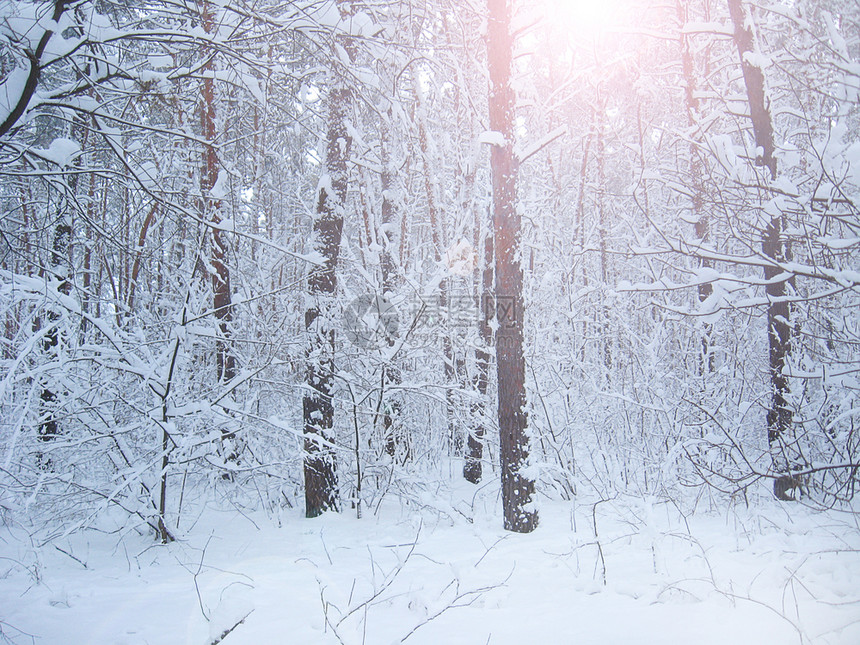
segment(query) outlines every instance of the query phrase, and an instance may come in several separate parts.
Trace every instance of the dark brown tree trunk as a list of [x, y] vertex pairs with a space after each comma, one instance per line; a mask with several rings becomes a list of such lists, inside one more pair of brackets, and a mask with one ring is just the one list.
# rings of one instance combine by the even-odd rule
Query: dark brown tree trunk
[[520, 216], [516, 210], [518, 165], [513, 152], [514, 93], [511, 86], [511, 73], [513, 41], [510, 31], [510, 8], [508, 0], [488, 0], [488, 23], [487, 40], [490, 83], [489, 112], [491, 129], [501, 135], [504, 141], [492, 146], [491, 155], [493, 186], [497, 333], [496, 342], [502, 495], [505, 529], [522, 533], [532, 532], [538, 524], [537, 510], [533, 507], [534, 481], [524, 471], [528, 458], [528, 446], [523, 343], [523, 274], [520, 262]]
[[[217, 137], [216, 124], [214, 80], [213, 78], [214, 66], [211, 59], [207, 64], [203, 85], [202, 123], [203, 137], [207, 143], [204, 150], [204, 158], [202, 182], [203, 198], [212, 226], [211, 266], [215, 269], [212, 274], [213, 302], [214, 312], [218, 321], [219, 337], [216, 343], [216, 353], [217, 375], [219, 382], [230, 381], [235, 375], [235, 360], [229, 349], [228, 342], [232, 317], [232, 308], [229, 270], [226, 264], [227, 248], [223, 233], [220, 229], [222, 203], [220, 198], [210, 195], [219, 177], [219, 165], [218, 154], [215, 142]], [[208, 1], [203, 8], [204, 29], [208, 34], [214, 30], [213, 20]]]
[[[232, 315], [232, 301], [229, 269], [227, 265], [227, 255], [228, 249], [221, 226], [221, 214], [222, 202], [219, 196], [211, 195], [219, 177], [219, 165], [218, 152], [215, 144], [217, 137], [214, 78], [214, 61], [210, 58], [205, 67], [206, 73], [203, 80], [202, 127], [203, 137], [206, 142], [203, 155], [202, 192], [203, 206], [211, 224], [211, 266], [214, 270], [211, 274], [213, 297], [213, 308], [218, 330], [216, 342], [216, 375], [218, 383], [227, 383], [235, 377], [235, 358], [230, 346]], [[237, 457], [236, 447], [231, 444], [236, 434], [222, 428], [223, 457], [228, 461], [235, 461]], [[206, 33], [213, 33], [215, 28], [209, 2], [203, 4], [203, 25]]]
[[[787, 299], [787, 280], [776, 280], [784, 272], [777, 266], [767, 266], [764, 270], [768, 300], [767, 321], [769, 348], [769, 370], [771, 390], [771, 402], [767, 414], [768, 442], [776, 473], [783, 473], [774, 480], [774, 493], [779, 499], [788, 500], [787, 491], [795, 488], [789, 484], [792, 477], [788, 472], [794, 464], [785, 443], [792, 427], [792, 412], [788, 404], [789, 385], [786, 373], [786, 364], [791, 342], [790, 309]], [[755, 141], [757, 148], [756, 165], [767, 170], [762, 183], [773, 181], [777, 177], [773, 125], [762, 69], [752, 64], [747, 54], [755, 53], [755, 42], [751, 19], [740, 0], [727, 0], [734, 29], [734, 37], [739, 55], [748, 97]], [[765, 230], [762, 245], [762, 253], [775, 263], [786, 262], [786, 249], [783, 238], [783, 216], [779, 214], [771, 217]]]
[[[332, 83], [328, 96], [328, 118], [325, 168], [319, 191], [316, 217], [313, 226], [313, 248], [323, 259], [322, 266], [315, 267], [308, 279], [310, 305], [305, 313], [305, 325], [309, 340], [306, 370], [307, 393], [303, 396], [303, 416], [305, 443], [304, 472], [306, 517], [316, 517], [328, 510], [338, 510], [339, 505], [333, 432], [334, 420], [333, 402], [335, 333], [331, 317], [337, 285], [336, 269], [338, 260], [347, 194], [349, 155], [352, 141], [347, 129], [347, 119], [352, 102], [352, 94], [345, 80], [331, 72]], [[351, 3], [347, 0], [337, 0], [342, 15], [350, 13]], [[352, 43], [346, 42], [346, 51], [353, 51]]]
[[[151, 208], [144, 220], [140, 232], [132, 266], [129, 287], [127, 306], [129, 314], [132, 317], [135, 306], [135, 301], [136, 289], [139, 276], [142, 258], [147, 235], [149, 228], [155, 219], [158, 208], [158, 204], [154, 204]], [[85, 281], [85, 287], [89, 284]]]
[[310, 389], [303, 399], [303, 411], [305, 442], [304, 476], [305, 482], [306, 516], [315, 517], [327, 510], [337, 510], [338, 496], [336, 473], [336, 456], [332, 447], [333, 437], [334, 409], [332, 401], [335, 332], [332, 326], [331, 311], [337, 286], [336, 269], [340, 245], [347, 185], [347, 158], [350, 140], [345, 125], [346, 109], [351, 99], [349, 89], [340, 88], [331, 90], [329, 97], [329, 117], [326, 168], [329, 181], [322, 181], [318, 198], [317, 215], [313, 226], [314, 248], [324, 259], [323, 266], [315, 268], [307, 281], [312, 304], [305, 312], [305, 324], [310, 344], [307, 360], [306, 380]]

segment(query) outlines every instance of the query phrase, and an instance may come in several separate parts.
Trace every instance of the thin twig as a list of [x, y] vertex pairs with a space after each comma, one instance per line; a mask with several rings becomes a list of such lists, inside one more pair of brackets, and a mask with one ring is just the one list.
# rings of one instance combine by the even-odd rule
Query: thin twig
[[253, 609], [229, 628], [225, 630], [216, 638], [210, 642], [210, 645], [217, 645], [223, 641], [226, 636], [227, 636], [235, 630], [235, 628], [244, 623], [248, 616], [253, 613]]
[[84, 569], [88, 569], [87, 564], [77, 557], [65, 550], [54, 544], [54, 548], [79, 563]]

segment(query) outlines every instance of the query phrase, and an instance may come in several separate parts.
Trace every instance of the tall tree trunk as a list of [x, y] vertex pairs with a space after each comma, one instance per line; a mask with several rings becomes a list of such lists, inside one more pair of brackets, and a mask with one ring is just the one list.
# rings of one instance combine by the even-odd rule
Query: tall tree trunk
[[[65, 178], [66, 186], [65, 191], [59, 195], [58, 200], [60, 213], [55, 228], [50, 260], [51, 277], [57, 281], [57, 291], [61, 294], [67, 296], [71, 293], [71, 279], [72, 275], [71, 252], [73, 225], [72, 216], [73, 204], [76, 203], [79, 174], [75, 171]], [[58, 395], [50, 385], [44, 381], [40, 394], [40, 405], [38, 435], [40, 441], [49, 442], [56, 439], [61, 431], [57, 414]], [[61, 336], [59, 327], [60, 315], [57, 309], [58, 305], [50, 305], [46, 317], [48, 326], [41, 346], [48, 362], [57, 361], [60, 357]], [[71, 132], [73, 139], [80, 141], [82, 150], [86, 150], [88, 130], [84, 126], [83, 117], [76, 117], [72, 123]], [[55, 464], [39, 450], [36, 455], [37, 466], [45, 470], [53, 470]], [[59, 16], [64, 3], [58, 1], [55, 5], [55, 16]], [[80, 157], [73, 162], [76, 169], [80, 167]]]
[[[327, 510], [338, 510], [339, 505], [333, 432], [334, 420], [333, 402], [335, 333], [332, 318], [332, 312], [337, 285], [336, 270], [341, 240], [348, 181], [348, 164], [351, 142], [346, 122], [352, 103], [352, 93], [344, 76], [332, 71], [330, 75], [331, 83], [328, 95], [328, 118], [325, 169], [320, 181], [316, 216], [313, 226], [313, 248], [323, 259], [323, 265], [315, 268], [308, 278], [309, 306], [305, 312], [305, 325], [309, 340], [306, 369], [307, 391], [303, 398], [303, 416], [305, 443], [304, 472], [306, 517], [315, 517]], [[337, 0], [342, 17], [350, 14], [351, 8], [350, 0]], [[345, 50], [354, 57], [354, 45], [346, 39]]]
[[[214, 78], [214, 59], [210, 58], [205, 67], [202, 100], [202, 125], [203, 137], [206, 142], [203, 155], [203, 170], [201, 183], [203, 204], [206, 215], [211, 223], [211, 265], [214, 270], [211, 274], [214, 314], [218, 322], [218, 335], [216, 341], [216, 375], [218, 383], [227, 383], [235, 377], [235, 359], [229, 343], [232, 319], [232, 301], [229, 269], [227, 265], [227, 244], [220, 226], [222, 221], [221, 213], [222, 205], [220, 194], [213, 195], [219, 176], [219, 164], [218, 153], [215, 143], [217, 136]], [[235, 461], [237, 457], [236, 448], [230, 444], [235, 437], [233, 432], [222, 429], [223, 456], [228, 461]], [[213, 33], [215, 28], [209, 2], [204, 2], [202, 16], [205, 33]]]
[[[70, 215], [62, 214], [55, 228], [51, 256], [51, 267], [52, 277], [58, 281], [57, 291], [64, 295], [69, 295], [71, 290], [69, 253], [72, 231]], [[54, 390], [48, 383], [44, 383], [40, 393], [40, 420], [38, 430], [39, 441], [48, 442], [55, 440], [61, 432], [56, 409], [58, 398]], [[58, 327], [60, 316], [51, 304], [46, 317], [48, 326], [42, 343], [42, 347], [48, 362], [58, 361], [60, 352], [60, 331]], [[36, 465], [43, 470], [53, 470], [54, 466], [52, 459], [40, 451], [36, 453]], [[64, 196], [60, 201], [66, 201], [73, 196]]]
[[[456, 457], [462, 453], [462, 435], [458, 430], [455, 420], [455, 401], [454, 390], [457, 386], [457, 375], [449, 322], [449, 291], [451, 280], [447, 276], [440, 282], [438, 302], [444, 325], [442, 337], [443, 361], [443, 369], [445, 377], [446, 397], [446, 417], [448, 429], [448, 453]], [[426, 118], [423, 99], [419, 85], [420, 81], [416, 75], [414, 92], [416, 101], [419, 147], [422, 156], [424, 188], [425, 189], [435, 260], [438, 266], [441, 263], [446, 246], [443, 224], [440, 220], [433, 183], [434, 173], [430, 165], [430, 153], [425, 123]]]
[[[481, 481], [484, 437], [486, 433], [486, 398], [489, 382], [489, 371], [491, 355], [489, 351], [492, 341], [492, 331], [490, 323], [492, 314], [493, 272], [494, 255], [493, 250], [493, 236], [488, 231], [484, 236], [484, 261], [481, 268], [476, 267], [476, 273], [480, 270], [480, 280], [476, 279], [477, 291], [477, 301], [480, 307], [480, 317], [479, 326], [480, 346], [475, 350], [476, 370], [474, 386], [478, 394], [478, 398], [471, 406], [472, 426], [467, 438], [467, 451], [464, 463], [463, 476], [468, 481], [475, 484]], [[475, 247], [479, 249], [480, 227], [476, 210], [475, 221]]]
[[538, 514], [533, 505], [534, 481], [524, 471], [528, 458], [528, 446], [523, 343], [523, 275], [520, 257], [520, 216], [516, 210], [518, 164], [513, 152], [514, 93], [511, 84], [513, 39], [510, 32], [510, 6], [507, 0], [488, 0], [488, 21], [487, 42], [490, 83], [489, 112], [491, 130], [501, 134], [504, 141], [492, 147], [491, 158], [493, 185], [497, 333], [496, 342], [502, 495], [505, 530], [525, 533], [533, 531], [538, 524]]
[[[382, 167], [381, 182], [382, 194], [381, 217], [381, 229], [378, 233], [378, 241], [382, 247], [380, 255], [382, 291], [384, 307], [390, 305], [396, 286], [396, 275], [393, 256], [394, 244], [393, 233], [396, 217], [394, 195], [394, 171], [390, 157], [390, 128], [393, 112], [389, 106], [383, 123], [381, 141], [381, 163]], [[399, 385], [402, 377], [399, 367], [393, 359], [383, 366], [382, 391], [379, 395], [385, 398], [382, 403], [382, 425], [387, 454], [406, 460], [410, 455], [408, 438], [398, 422], [400, 411], [400, 405], [390, 391], [390, 386]], [[388, 346], [393, 347], [395, 343], [394, 336], [388, 335]]]
[[[701, 117], [698, 98], [696, 96], [696, 83], [693, 54], [689, 36], [682, 29], [689, 21], [689, 8], [690, 0], [676, 0], [676, 11], [681, 28], [680, 40], [682, 71], [684, 79], [685, 99], [689, 126], [697, 127]], [[691, 141], [690, 146], [689, 172], [691, 195], [691, 208], [694, 221], [695, 234], [703, 244], [709, 241], [709, 222], [707, 214], [703, 208], [704, 188], [702, 180], [704, 169], [696, 144]], [[702, 351], [702, 359], [699, 369], [704, 372], [713, 372], [715, 368], [715, 358], [711, 346], [712, 324], [705, 323], [701, 341]], [[711, 282], [704, 282], [698, 286], [698, 302], [703, 302], [711, 296], [713, 289]], [[711, 262], [706, 258], [700, 258], [699, 263], [701, 268], [711, 268]]]
[[606, 160], [605, 155], [605, 128], [606, 102], [598, 86], [597, 93], [596, 135], [597, 197], [600, 273], [601, 279], [600, 294], [601, 304], [599, 309], [602, 320], [595, 325], [600, 328], [600, 344], [607, 383], [611, 380], [612, 361], [611, 310], [607, 302], [608, 268], [608, 254], [607, 249], [608, 225], [606, 211], [606, 195], [607, 189], [605, 171]]
[[[90, 305], [92, 298], [91, 290], [92, 276], [92, 245], [90, 241], [94, 236], [90, 231], [84, 234], [88, 241], [84, 243], [81, 307], [82, 312], [86, 314], [90, 313]], [[96, 173], [92, 173], [89, 178], [88, 198], [87, 205], [87, 222], [92, 222], [96, 221], [96, 189], [97, 177]], [[84, 318], [81, 322], [81, 337], [83, 338], [86, 333], [88, 326], [88, 321]]]
[[[218, 182], [219, 172], [218, 152], [215, 143], [217, 136], [214, 81], [214, 63], [211, 58], [206, 65], [203, 86], [202, 122], [203, 138], [207, 142], [204, 149], [202, 184], [204, 205], [212, 225], [212, 246], [211, 253], [213, 300], [214, 313], [218, 321], [219, 337], [216, 343], [216, 354], [217, 376], [220, 383], [228, 381], [235, 377], [235, 360], [229, 349], [228, 340], [230, 333], [229, 326], [232, 320], [232, 308], [229, 270], [226, 264], [227, 245], [220, 227], [222, 202], [219, 196], [213, 196], [212, 192]], [[203, 21], [205, 33], [211, 33], [215, 30], [209, 3], [205, 2], [203, 6]]]
[[[783, 272], [778, 266], [767, 266], [764, 270], [768, 300], [767, 321], [769, 348], [769, 371], [771, 391], [771, 402], [767, 414], [768, 442], [775, 471], [781, 475], [774, 479], [774, 494], [778, 499], [789, 500], [788, 493], [794, 486], [789, 472], [794, 462], [786, 445], [792, 426], [792, 413], [787, 401], [789, 386], [786, 371], [786, 361], [791, 348], [790, 307], [786, 300], [787, 280], [778, 278]], [[777, 177], [773, 125], [762, 69], [753, 64], [754, 57], [746, 55], [755, 53], [756, 45], [751, 19], [740, 0], [727, 0], [734, 29], [734, 37], [739, 55], [748, 97], [755, 141], [757, 149], [756, 165], [766, 169], [765, 183], [772, 181]], [[762, 253], [776, 264], [786, 261], [786, 250], [783, 240], [784, 223], [782, 213], [771, 216], [766, 228], [762, 242]]]
[[[585, 197], [588, 180], [588, 168], [591, 146], [596, 130], [596, 118], [593, 114], [591, 128], [585, 141], [579, 180], [579, 186], [575, 216], [573, 236], [574, 240], [573, 244], [574, 252], [584, 257], [586, 235], [585, 216]], [[587, 317], [583, 316], [581, 329], [580, 360], [584, 365], [586, 356], [588, 332], [588, 324]], [[585, 263], [582, 264], [581, 278], [583, 286], [588, 287], [589, 279]], [[576, 289], [575, 269], [577, 264], [573, 263], [571, 271], [570, 286], [571, 292]], [[571, 322], [572, 331], [575, 335], [575, 323]]]

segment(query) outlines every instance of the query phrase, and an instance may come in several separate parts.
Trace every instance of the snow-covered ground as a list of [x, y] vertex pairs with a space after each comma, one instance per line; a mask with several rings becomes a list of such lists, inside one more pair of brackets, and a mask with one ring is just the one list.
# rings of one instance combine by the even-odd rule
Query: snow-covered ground
[[4, 637], [13, 643], [82, 644], [309, 644], [324, 643], [505, 644], [509, 643], [783, 645], [795, 643], [857, 645], [860, 641], [860, 528], [855, 515], [768, 502], [684, 516], [674, 504], [619, 498], [599, 503], [543, 502], [540, 528], [530, 536], [504, 533], [492, 485], [476, 491], [464, 483], [444, 506], [430, 493], [423, 508], [390, 500], [360, 520], [350, 510], [307, 521], [297, 510], [283, 514], [281, 527], [263, 513], [252, 514], [210, 504], [182, 527], [187, 533], [177, 544], [155, 546], [147, 535], [86, 532], [36, 549], [22, 528], [4, 527], [0, 533], [0, 625]]

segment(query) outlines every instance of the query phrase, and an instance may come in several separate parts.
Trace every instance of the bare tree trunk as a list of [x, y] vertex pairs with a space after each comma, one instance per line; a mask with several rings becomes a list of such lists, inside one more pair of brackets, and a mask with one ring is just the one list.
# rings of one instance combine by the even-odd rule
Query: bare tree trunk
[[323, 267], [315, 268], [307, 281], [312, 304], [305, 312], [305, 324], [310, 344], [307, 360], [306, 380], [310, 389], [303, 399], [303, 411], [305, 442], [304, 474], [307, 517], [315, 517], [327, 510], [338, 509], [338, 499], [335, 454], [331, 444], [333, 439], [334, 410], [332, 400], [335, 331], [332, 326], [330, 311], [337, 286], [336, 269], [340, 245], [347, 185], [347, 155], [350, 142], [345, 125], [346, 109], [351, 99], [349, 89], [340, 88], [331, 90], [329, 97], [329, 117], [326, 165], [329, 181], [322, 181], [319, 193], [316, 218], [313, 226], [314, 248], [324, 259]]
[[[382, 134], [382, 169], [381, 182], [382, 194], [381, 217], [381, 229], [378, 233], [378, 241], [382, 247], [380, 259], [381, 269], [382, 295], [385, 305], [389, 304], [396, 286], [396, 275], [393, 258], [394, 241], [393, 233], [396, 216], [394, 199], [392, 193], [394, 181], [394, 175], [390, 157], [390, 125], [393, 113], [390, 107], [386, 114]], [[383, 366], [382, 391], [379, 395], [385, 398], [382, 403], [382, 424], [387, 454], [407, 460], [410, 455], [409, 442], [398, 422], [400, 413], [400, 404], [388, 389], [393, 385], [399, 385], [402, 377], [399, 367], [392, 361]], [[389, 347], [393, 347], [395, 341], [394, 337], [388, 337]]]
[[[702, 243], [709, 242], [709, 222], [707, 214], [703, 208], [704, 187], [702, 181], [703, 165], [695, 143], [691, 142], [689, 166], [692, 216], [695, 221], [695, 234]], [[699, 101], [695, 94], [696, 84], [693, 54], [690, 43], [690, 37], [682, 31], [680, 37], [682, 71], [684, 78], [685, 100], [689, 126], [696, 127], [700, 118]], [[701, 371], [713, 372], [715, 367], [714, 355], [711, 349], [712, 324], [706, 323], [701, 341], [702, 351]], [[689, 0], [676, 0], [676, 9], [680, 25], [684, 27], [689, 21]], [[702, 303], [712, 295], [713, 287], [709, 281], [698, 285], [698, 299]], [[711, 268], [711, 262], [706, 258], [700, 258], [699, 263], [702, 268]]]
[[[455, 405], [454, 388], [458, 385], [456, 368], [448, 316], [450, 279], [446, 277], [440, 282], [438, 302], [440, 311], [444, 319], [444, 327], [442, 336], [443, 364], [446, 392], [446, 417], [448, 428], [448, 441], [449, 453], [454, 456], [459, 456], [462, 451], [462, 435], [458, 430], [455, 420]], [[424, 187], [428, 206], [428, 212], [435, 256], [437, 265], [441, 262], [446, 244], [442, 222], [440, 220], [432, 179], [434, 174], [430, 166], [430, 154], [426, 132], [424, 107], [418, 80], [416, 76], [414, 93], [416, 99], [419, 148], [422, 154]]]
[[493, 178], [494, 228], [497, 333], [496, 342], [502, 495], [505, 529], [522, 533], [532, 532], [538, 524], [537, 510], [533, 507], [534, 481], [523, 472], [528, 460], [528, 446], [523, 343], [523, 274], [520, 262], [520, 217], [516, 210], [518, 165], [513, 152], [514, 93], [511, 84], [511, 72], [513, 41], [510, 31], [510, 6], [507, 0], [488, 0], [488, 25], [487, 40], [490, 83], [489, 112], [491, 129], [501, 134], [504, 141], [492, 147], [491, 162]]
[[[348, 164], [351, 142], [347, 127], [347, 119], [352, 103], [352, 93], [345, 78], [331, 71], [330, 77], [332, 81], [328, 96], [327, 144], [324, 174], [320, 181], [316, 218], [313, 224], [313, 248], [323, 259], [323, 265], [314, 269], [308, 279], [309, 306], [305, 313], [305, 325], [309, 340], [306, 369], [307, 392], [303, 398], [303, 416], [305, 443], [304, 471], [306, 516], [315, 518], [327, 510], [338, 510], [339, 506], [333, 431], [334, 421], [333, 403], [335, 332], [332, 320], [332, 312], [337, 285], [336, 270], [341, 240], [348, 181]], [[338, 0], [338, 6], [342, 16], [351, 12], [351, 1]], [[354, 56], [354, 48], [347, 38], [345, 50]]]
[[[155, 218], [158, 208], [158, 204], [154, 204], [149, 211], [144, 220], [140, 232], [132, 266], [127, 305], [129, 315], [133, 316], [135, 301], [136, 289], [140, 271], [142, 257], [148, 231]], [[85, 285], [89, 284], [85, 281]]]
[[[91, 273], [92, 269], [92, 247], [90, 241], [84, 243], [83, 271], [82, 282], [81, 309], [83, 313], [90, 314], [90, 303], [92, 298], [91, 289], [92, 277]], [[89, 182], [87, 208], [87, 223], [96, 221], [96, 184], [97, 180], [96, 173], [92, 173], [89, 178]], [[88, 327], [88, 321], [84, 318], [81, 322], [81, 329], [82, 339], [85, 334]], [[86, 240], [92, 239], [93, 235], [86, 233]]]
[[[582, 163], [580, 171], [579, 185], [574, 228], [574, 249], [578, 249], [579, 254], [584, 256], [586, 234], [585, 219], [585, 197], [588, 179], [588, 167], [592, 141], [593, 141], [596, 128], [596, 118], [592, 117], [593, 123], [584, 144]], [[583, 316], [581, 331], [580, 354], [581, 363], [585, 363], [588, 332], [587, 316]], [[583, 286], [587, 288], [589, 279], [584, 262], [582, 266], [581, 277]], [[571, 291], [576, 289], [575, 273], [575, 263], [571, 272]], [[571, 324], [574, 332], [575, 332], [575, 323]]]
[[[790, 307], [786, 300], [787, 280], [776, 280], [784, 272], [776, 266], [767, 266], [764, 270], [768, 300], [767, 321], [769, 348], [769, 370], [771, 390], [771, 403], [767, 414], [768, 440], [775, 471], [783, 474], [774, 480], [774, 495], [780, 499], [789, 500], [787, 493], [794, 485], [788, 472], [794, 464], [786, 444], [793, 421], [787, 398], [789, 391], [786, 364], [791, 342]], [[739, 54], [750, 107], [750, 112], [757, 151], [756, 165], [768, 170], [763, 182], [773, 181], [777, 175], [773, 126], [762, 70], [753, 64], [747, 55], [755, 52], [756, 45], [750, 17], [739, 0], [727, 0], [734, 29], [734, 37]], [[786, 250], [783, 240], [784, 219], [782, 213], [771, 217], [767, 225], [762, 242], [762, 253], [776, 264], [786, 261]]]
[[601, 280], [600, 295], [601, 302], [600, 313], [602, 320], [598, 325], [601, 337], [600, 342], [607, 383], [611, 378], [611, 374], [613, 357], [610, 319], [612, 311], [607, 303], [608, 267], [607, 238], [606, 192], [607, 192], [605, 172], [605, 144], [604, 140], [606, 103], [598, 87], [597, 94], [596, 135], [597, 177], [597, 199], [600, 269]]
[[[58, 281], [57, 291], [65, 296], [71, 292], [69, 257], [72, 230], [71, 219], [67, 214], [62, 214], [56, 226], [51, 255], [51, 265], [52, 277]], [[45, 382], [40, 393], [40, 420], [38, 430], [39, 441], [48, 442], [55, 440], [61, 432], [56, 412], [58, 397], [50, 385]], [[47, 314], [47, 329], [41, 346], [49, 363], [59, 358], [60, 344], [59, 315], [51, 306]], [[36, 454], [36, 465], [43, 470], [53, 470], [54, 465], [52, 460], [40, 451]]]
[[[489, 351], [492, 341], [492, 330], [489, 322], [492, 316], [493, 270], [494, 257], [493, 248], [493, 236], [489, 232], [484, 235], [484, 261], [480, 271], [480, 285], [477, 290], [480, 310], [479, 332], [481, 344], [475, 351], [476, 366], [475, 387], [478, 393], [478, 399], [471, 407], [472, 428], [467, 438], [467, 452], [463, 471], [464, 479], [476, 485], [482, 478], [483, 445], [486, 432], [486, 398], [489, 382], [489, 369], [491, 356]], [[479, 247], [479, 225], [477, 212], [475, 218], [475, 248]]]
[[[212, 194], [219, 177], [219, 160], [215, 142], [217, 138], [213, 59], [207, 61], [203, 83], [202, 124], [203, 137], [206, 142], [203, 158], [203, 169], [201, 185], [203, 205], [211, 225], [211, 265], [214, 270], [211, 275], [214, 314], [218, 322], [218, 336], [216, 340], [216, 375], [218, 383], [227, 383], [236, 376], [235, 359], [229, 344], [232, 319], [232, 301], [229, 269], [227, 265], [227, 244], [220, 226], [222, 202], [219, 196]], [[228, 461], [235, 461], [237, 457], [236, 448], [230, 444], [235, 437], [233, 432], [222, 429], [223, 456]], [[202, 15], [204, 30], [208, 33], [215, 31], [209, 2], [204, 2]]]
[[[212, 196], [211, 192], [215, 188], [219, 175], [219, 161], [215, 141], [217, 137], [216, 124], [214, 80], [213, 78], [214, 66], [211, 59], [207, 64], [203, 84], [203, 96], [202, 113], [203, 137], [207, 143], [204, 150], [202, 184], [203, 198], [212, 226], [212, 236], [211, 263], [214, 270], [212, 274], [213, 302], [214, 312], [218, 321], [219, 337], [216, 343], [216, 353], [217, 375], [219, 382], [230, 381], [235, 375], [235, 360], [228, 347], [227, 340], [230, 334], [229, 324], [232, 320], [232, 310], [229, 269], [226, 264], [227, 246], [220, 228], [222, 203], [220, 198]], [[210, 12], [210, 5], [206, 1], [203, 8], [203, 17], [204, 29], [208, 34], [214, 30], [213, 17]]]
[[[79, 173], [71, 173], [66, 179], [66, 191], [58, 196], [59, 209], [60, 213], [55, 228], [50, 260], [51, 277], [57, 281], [57, 291], [67, 297], [71, 292], [72, 265], [71, 261], [72, 227], [72, 210], [77, 198]], [[44, 383], [40, 393], [40, 404], [38, 435], [41, 442], [48, 442], [55, 440], [61, 432], [57, 415], [58, 396], [49, 384]], [[47, 314], [47, 327], [42, 346], [48, 362], [59, 360], [61, 339], [59, 326], [60, 316], [55, 305], [50, 305]], [[72, 120], [72, 137], [81, 142], [82, 149], [86, 149], [88, 133], [80, 116]], [[37, 466], [45, 470], [53, 470], [55, 464], [39, 450], [36, 455]], [[55, 15], [59, 15], [64, 3], [58, 1], [55, 5]], [[75, 161], [75, 167], [79, 167], [80, 159]]]

